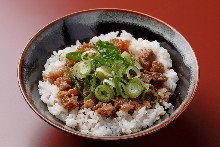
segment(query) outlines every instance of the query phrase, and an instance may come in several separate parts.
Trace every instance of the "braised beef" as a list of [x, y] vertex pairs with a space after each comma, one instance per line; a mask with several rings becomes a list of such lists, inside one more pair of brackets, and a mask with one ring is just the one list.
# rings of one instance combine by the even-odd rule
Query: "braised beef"
[[96, 112], [103, 116], [108, 117], [112, 116], [113, 115], [114, 115], [116, 109], [115, 108], [111, 103], [100, 103], [100, 107], [96, 110]]
[[50, 83], [54, 84], [54, 82], [55, 82], [57, 78], [61, 77], [65, 71], [65, 68], [61, 67], [63, 68], [60, 68], [55, 71], [51, 72], [45, 77], [44, 76], [44, 80], [48, 80]]
[[74, 110], [77, 106], [78, 107], [79, 104], [78, 103], [77, 99], [73, 94], [71, 97], [65, 96], [61, 99], [61, 102], [64, 108], [69, 110], [70, 112], [73, 108]]
[[143, 105], [143, 100], [136, 98], [138, 99], [127, 99], [121, 98], [117, 98], [112, 100], [116, 109], [119, 110], [127, 111], [128, 112], [133, 113], [135, 110], [139, 110]]
[[68, 96], [69, 97], [73, 95], [77, 96], [79, 94], [77, 88], [73, 87], [75, 88], [70, 89], [67, 91], [59, 91], [57, 95], [58, 98], [63, 99], [64, 96]]
[[68, 74], [68, 73], [64, 67], [61, 68], [53, 72], [51, 72], [45, 77], [44, 78], [44, 79], [49, 81], [49, 82], [58, 86], [61, 91], [70, 89], [71, 88], [71, 84], [72, 82]]
[[167, 77], [161, 73], [153, 72], [143, 71], [145, 72], [141, 72], [141, 79], [142, 79], [144, 83], [149, 83], [154, 85], [156, 84], [160, 84], [160, 85], [167, 81]]
[[152, 107], [149, 101], [144, 101], [143, 103], [146, 108], [146, 109], [150, 109]]
[[153, 73], [152, 76], [152, 80], [155, 84], [156, 83], [162, 84], [167, 81], [167, 77], [164, 75], [160, 73]]
[[90, 100], [84, 100], [83, 108], [88, 108], [93, 109], [93, 108], [96, 104], [94, 100], [92, 99], [88, 99]]
[[144, 49], [142, 53], [139, 57], [139, 61], [141, 65], [144, 69], [149, 70], [151, 68], [152, 64], [153, 61], [156, 60], [156, 56], [151, 49]]
[[152, 66], [150, 70], [152, 72], [164, 73], [165, 69], [164, 71], [164, 65], [158, 61], [153, 61], [152, 64]]
[[163, 101], [168, 102], [169, 102], [170, 98], [173, 93], [170, 89], [166, 88], [160, 88], [159, 90], [158, 88], [158, 92], [157, 90], [158, 94]]

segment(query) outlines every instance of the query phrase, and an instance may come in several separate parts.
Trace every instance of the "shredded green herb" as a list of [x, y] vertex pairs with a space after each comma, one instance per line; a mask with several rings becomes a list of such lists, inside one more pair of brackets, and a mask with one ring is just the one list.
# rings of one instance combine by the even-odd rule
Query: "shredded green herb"
[[91, 98], [94, 94], [96, 87], [96, 80], [97, 82], [95, 75], [94, 74], [89, 76], [93, 77], [92, 78], [90, 81], [90, 86], [89, 90], [90, 94], [83, 99], [86, 99], [87, 100]]
[[80, 88], [80, 86], [77, 80], [72, 73], [68, 67], [66, 67], [69, 75], [71, 79], [76, 87], [80, 95], [84, 98], [86, 97], [82, 92]]
[[81, 58], [82, 52], [71, 52], [66, 54], [66, 58], [70, 60], [74, 60], [78, 61], [83, 60]]
[[153, 104], [157, 103], [159, 101], [160, 97], [155, 90], [151, 89], [146, 89], [142, 94], [141, 98], [144, 99], [145, 99], [146, 93], [151, 93], [157, 98], [154, 100], [150, 100], [150, 103]]
[[110, 67], [117, 62], [121, 62], [126, 65], [130, 64], [130, 61], [126, 61], [128, 60], [124, 58], [121, 56], [121, 53], [119, 49], [111, 43], [106, 41], [103, 41], [99, 40], [94, 46], [94, 47], [98, 52], [99, 53], [93, 60], [94, 63], [98, 66], [108, 66]]

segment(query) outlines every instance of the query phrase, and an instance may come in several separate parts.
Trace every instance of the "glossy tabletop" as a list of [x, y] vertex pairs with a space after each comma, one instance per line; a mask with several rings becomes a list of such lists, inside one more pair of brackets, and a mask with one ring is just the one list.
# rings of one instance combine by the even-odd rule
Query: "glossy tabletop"
[[[0, 67], [1, 71], [0, 82], [1, 101], [0, 106], [0, 147], [26, 147], [83, 146], [100, 146], [104, 147], [113, 146], [167, 146], [171, 147], [182, 146], [208, 146], [220, 146], [220, 91], [219, 87], [220, 79], [219, 77], [220, 73], [220, 49], [219, 45], [220, 39], [220, 14], [219, 9], [220, 1], [216, 0], [170, 0], [166, 1], [162, 0], [139, 0], [133, 1], [113, 0], [109, 1], [99, 0], [46, 0], [0, 0]], [[200, 69], [200, 81], [198, 89], [192, 102], [183, 114], [176, 120], [164, 128], [156, 132], [140, 138], [120, 141], [99, 141], [82, 138], [65, 133], [51, 126], [39, 118], [29, 107], [26, 103], [19, 89], [17, 81], [17, 66], [20, 55], [28, 40], [42, 27], [52, 21], [67, 14], [78, 11], [93, 8], [120, 8], [134, 10], [148, 14], [158, 18], [166, 22], [175, 28], [189, 41], [197, 56]]]

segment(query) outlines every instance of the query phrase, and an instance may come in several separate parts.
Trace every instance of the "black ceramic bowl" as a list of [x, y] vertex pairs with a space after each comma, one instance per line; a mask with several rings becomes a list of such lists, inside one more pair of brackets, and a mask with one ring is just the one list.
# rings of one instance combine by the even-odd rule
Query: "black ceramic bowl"
[[[44, 120], [53, 126], [69, 133], [81, 136], [95, 139], [112, 140], [132, 138], [144, 135], [155, 131], [165, 126], [175, 119], [186, 109], [193, 97], [198, 83], [198, 64], [194, 53], [190, 45], [182, 35], [169, 25], [151, 16], [137, 12], [127, 10], [113, 9], [97, 9], [95, 10], [88, 10], [74, 13], [63, 17], [54, 21], [40, 30], [29, 42], [25, 48], [21, 56], [18, 67], [18, 80], [21, 91], [26, 101], [33, 110]], [[49, 113], [45, 104], [40, 100], [40, 96], [38, 90], [38, 82], [42, 77], [42, 72], [47, 59], [51, 56], [52, 52], [62, 49], [73, 44], [78, 40], [81, 42], [87, 42], [94, 36], [107, 33], [113, 31], [119, 31], [124, 30], [134, 35], [135, 38], [144, 38], [151, 41], [157, 40], [161, 46], [167, 49], [171, 56], [173, 63], [173, 68], [178, 74], [179, 79], [172, 103], [175, 105], [175, 110], [170, 117], [163, 120], [158, 124], [139, 132], [133, 134], [121, 136], [117, 136], [109, 137], [111, 136], [101, 137], [84, 134], [68, 127]]]

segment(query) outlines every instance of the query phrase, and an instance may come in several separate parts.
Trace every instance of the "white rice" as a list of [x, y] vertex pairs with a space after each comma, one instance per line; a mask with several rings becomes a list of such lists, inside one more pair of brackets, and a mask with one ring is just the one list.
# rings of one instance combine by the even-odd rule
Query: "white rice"
[[[59, 88], [55, 85], [52, 84], [47, 81], [39, 81], [39, 92], [41, 96], [41, 100], [46, 104], [47, 104], [49, 112], [56, 117], [66, 123], [67, 126], [74, 128], [84, 133], [99, 136], [115, 136], [137, 132], [143, 129], [151, 126], [165, 114], [168, 109], [173, 107], [171, 103], [163, 102], [163, 106], [161, 106], [157, 103], [154, 109], [150, 109], [146, 110], [144, 106], [138, 111], [136, 111], [131, 115], [126, 112], [119, 110], [121, 111], [116, 112], [117, 117], [113, 118], [107, 118], [103, 117], [94, 111], [90, 109], [85, 108], [80, 110], [77, 108], [69, 112], [61, 106], [61, 102], [57, 97], [57, 93], [59, 92]], [[165, 66], [165, 71], [164, 75], [169, 78], [164, 84], [165, 87], [169, 88], [173, 91], [175, 90], [178, 79], [177, 73], [172, 69], [171, 70], [172, 64], [169, 53], [156, 41], [151, 42], [147, 40], [140, 38], [136, 39], [129, 33], [123, 31], [119, 36], [119, 32], [111, 32], [107, 34], [93, 37], [89, 42], [94, 43], [99, 40], [106, 41], [116, 38], [130, 41], [129, 52], [137, 56], [142, 48], [150, 49], [154, 52], [158, 60]], [[82, 44], [77, 40], [76, 44], [66, 48], [57, 52], [54, 51], [52, 56], [48, 59], [44, 67], [43, 76], [47, 76], [51, 72], [56, 70], [65, 65], [66, 61], [66, 53], [76, 51], [77, 47]]]

